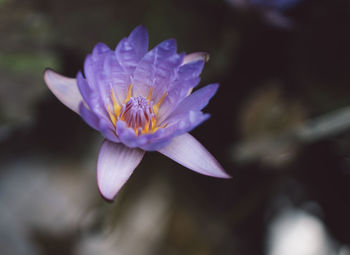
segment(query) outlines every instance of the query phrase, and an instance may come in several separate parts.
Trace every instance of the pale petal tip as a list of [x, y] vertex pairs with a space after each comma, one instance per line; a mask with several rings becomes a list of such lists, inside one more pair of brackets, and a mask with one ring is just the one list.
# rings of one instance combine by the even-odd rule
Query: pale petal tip
[[192, 170], [201, 174], [213, 177], [227, 179], [232, 177], [227, 174], [223, 168], [218, 162], [213, 155], [208, 152], [203, 145], [199, 143], [196, 139], [187, 133], [173, 138], [171, 142], [166, 146], [157, 151], [172, 159], [182, 165]]
[[183, 61], [182, 65], [192, 62], [200, 61], [200, 60], [205, 62], [206, 64], [209, 61], [210, 57], [210, 55], [206, 52], [196, 52], [186, 55]]
[[210, 155], [211, 161], [211, 162], [215, 165], [209, 168], [208, 168], [206, 172], [202, 172], [200, 173], [211, 177], [218, 178], [227, 179], [231, 179], [232, 177], [232, 176], [228, 174], [218, 161], [213, 157], [215, 156]]
[[215, 176], [211, 176], [214, 177], [226, 179], [230, 179], [233, 177], [231, 175], [227, 174], [225, 170], [223, 168], [221, 171], [221, 174]]
[[43, 74], [44, 81], [45, 81], [47, 85], [48, 81], [48, 77], [49, 78], [48, 76], [51, 74], [55, 73], [53, 69], [52, 68], [48, 68], [48, 67], [44, 69]]
[[62, 103], [75, 112], [79, 114], [79, 104], [83, 99], [78, 89], [76, 79], [72, 78], [69, 78], [57, 73], [53, 70], [49, 68], [45, 68], [43, 77], [45, 82], [47, 86], [51, 91]]
[[115, 198], [117, 194], [114, 195], [108, 194], [102, 191], [100, 186], [98, 183], [98, 190], [101, 196], [105, 201], [109, 203], [113, 203]]

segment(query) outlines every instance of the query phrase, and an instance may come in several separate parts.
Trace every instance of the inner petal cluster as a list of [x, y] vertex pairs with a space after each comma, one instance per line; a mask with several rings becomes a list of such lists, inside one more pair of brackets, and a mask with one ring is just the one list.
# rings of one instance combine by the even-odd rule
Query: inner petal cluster
[[120, 120], [125, 121], [130, 128], [134, 129], [136, 134], [143, 133], [147, 133], [151, 130], [155, 129], [155, 115], [152, 107], [152, 103], [148, 101], [145, 97], [141, 96], [136, 97], [131, 97], [127, 103], [122, 105]]

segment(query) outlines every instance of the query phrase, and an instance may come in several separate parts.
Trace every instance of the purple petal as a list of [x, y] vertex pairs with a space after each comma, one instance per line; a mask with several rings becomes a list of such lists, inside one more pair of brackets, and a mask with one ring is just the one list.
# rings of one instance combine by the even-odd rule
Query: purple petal
[[99, 128], [98, 124], [99, 120], [97, 116], [92, 112], [88, 109], [86, 107], [83, 102], [81, 102], [79, 108], [79, 112], [83, 120], [90, 126], [94, 129], [97, 130], [99, 130]]
[[195, 62], [199, 60], [202, 60], [204, 62], [208, 62], [209, 60], [209, 54], [205, 52], [194, 52], [196, 53], [187, 54], [183, 60], [182, 65], [184, 65], [188, 63]]
[[134, 75], [134, 94], [138, 96], [140, 95], [147, 96], [150, 86], [154, 86], [154, 92], [152, 98], [156, 103], [168, 88], [172, 81], [175, 80], [177, 73], [177, 69], [182, 62], [184, 55], [180, 55], [176, 53], [177, 48], [175, 39], [171, 39], [162, 42], [146, 54], [142, 59], [136, 68]]
[[105, 79], [109, 77], [105, 69], [105, 64], [107, 57], [115, 53], [105, 45], [99, 42], [94, 48], [92, 54], [88, 55], [85, 61], [84, 66], [84, 72], [88, 83], [90, 87], [93, 91], [98, 93], [103, 101], [106, 102], [105, 100], [109, 100], [110, 94], [110, 89]]
[[104, 83], [107, 90], [106, 92], [110, 97], [111, 89], [113, 89], [115, 97], [116, 97], [118, 103], [120, 104], [124, 103], [126, 96], [128, 88], [131, 82], [131, 75], [125, 71], [125, 70], [121, 65], [117, 59], [116, 55], [114, 54], [108, 54], [106, 57], [104, 64], [104, 71], [106, 72], [106, 76], [104, 78]]
[[196, 91], [184, 99], [178, 106], [171, 114], [168, 118], [173, 118], [173, 116], [175, 116], [191, 111], [199, 111], [205, 107], [208, 103], [210, 99], [214, 96], [218, 88], [218, 84], [210, 84]]
[[76, 79], [79, 91], [83, 98], [85, 102], [89, 103], [92, 90], [89, 86], [89, 85], [85, 79], [84, 80], [83, 74], [79, 71], [76, 77]]
[[44, 79], [47, 85], [52, 92], [62, 103], [75, 112], [79, 114], [79, 105], [83, 100], [83, 99], [78, 89], [76, 79], [65, 77], [57, 73], [50, 69], [46, 69], [44, 73]]
[[103, 64], [106, 56], [113, 53], [112, 49], [111, 51], [108, 46], [102, 43], [98, 43], [94, 48], [92, 54], [88, 55], [85, 60], [84, 65], [84, 72], [86, 77], [89, 84], [92, 88], [97, 88], [99, 79], [103, 74], [104, 76], [103, 68]]
[[171, 90], [169, 90], [168, 94], [161, 106], [159, 112], [159, 122], [161, 122], [165, 119], [175, 110], [178, 105], [189, 93], [200, 81], [200, 77], [197, 77], [192, 79], [175, 81]]
[[191, 111], [183, 114], [174, 118], [169, 122], [167, 127], [158, 129], [155, 133], [146, 136], [147, 142], [137, 145], [141, 148], [147, 151], [151, 151], [158, 150], [168, 144], [174, 136], [175, 137], [181, 135], [190, 131], [199, 125], [211, 116], [208, 114], [204, 114], [201, 112], [197, 112]]
[[166, 128], [174, 128], [171, 126], [175, 125], [177, 134], [184, 133], [188, 132], [192, 130], [196, 127], [201, 124], [205, 121], [210, 117], [210, 114], [204, 114], [203, 112], [199, 111], [190, 111], [174, 116], [170, 117], [172, 118], [167, 119], [168, 127]]
[[92, 54], [94, 55], [92, 56], [99, 57], [97, 56], [106, 52], [110, 51], [110, 48], [105, 44], [100, 42], [96, 44], [94, 48]]
[[187, 133], [180, 136], [174, 137], [169, 144], [158, 151], [164, 155], [170, 158], [188, 168], [198, 173], [210, 176], [221, 178], [230, 178], [230, 176], [226, 173], [222, 167], [212, 155], [193, 137]]
[[112, 106], [111, 91], [113, 90], [118, 103], [124, 101], [127, 89], [130, 83], [130, 75], [126, 73], [119, 63], [115, 55], [115, 53], [106, 46], [102, 44], [99, 44], [94, 47], [93, 53], [88, 56], [85, 61], [84, 70], [87, 82], [92, 92], [93, 96], [91, 100], [95, 101], [89, 105], [92, 111], [96, 104], [102, 115], [109, 117], [105, 109], [107, 105]]
[[100, 97], [99, 93], [92, 89], [91, 88], [86, 80], [83, 76], [81, 72], [79, 72], [76, 79], [80, 93], [83, 97], [84, 101], [88, 106], [90, 111], [91, 111], [97, 116], [95, 117], [103, 118], [107, 120], [109, 119], [108, 114], [105, 108], [105, 104]]
[[131, 33], [128, 38], [122, 39], [116, 48], [116, 56], [121, 65], [122, 65], [129, 74], [133, 73], [137, 65], [143, 56], [147, 53], [148, 47], [148, 34], [146, 28], [142, 26], [137, 26]]
[[159, 112], [159, 117], [160, 123], [169, 116], [169, 115], [185, 97], [189, 95], [194, 87], [197, 86], [200, 80], [199, 76], [204, 66], [204, 60], [196, 60], [198, 61], [191, 62], [187, 64], [183, 65], [178, 69], [177, 78], [173, 83], [169, 90], [167, 97], [165, 99]]
[[181, 81], [192, 79], [198, 77], [201, 73], [203, 69], [204, 65], [204, 60], [199, 60], [184, 64], [180, 66], [178, 73], [178, 80], [182, 80]]
[[117, 137], [115, 129], [112, 123], [111, 122], [104, 119], [100, 119], [99, 122], [99, 130], [105, 138], [113, 142], [117, 142], [116, 143], [120, 142], [120, 139]]
[[116, 195], [120, 189], [129, 178], [133, 171], [137, 167], [144, 155], [144, 151], [137, 149], [132, 149], [127, 147], [122, 144], [118, 144], [105, 140], [102, 144], [99, 154], [97, 166], [97, 181], [99, 190], [101, 194], [105, 199], [109, 200], [113, 200]]
[[135, 148], [147, 142], [147, 137], [145, 136], [139, 135], [141, 136], [137, 136], [133, 129], [128, 127], [124, 121], [118, 121], [116, 125], [116, 128], [118, 136], [121, 142], [127, 146], [131, 148]]

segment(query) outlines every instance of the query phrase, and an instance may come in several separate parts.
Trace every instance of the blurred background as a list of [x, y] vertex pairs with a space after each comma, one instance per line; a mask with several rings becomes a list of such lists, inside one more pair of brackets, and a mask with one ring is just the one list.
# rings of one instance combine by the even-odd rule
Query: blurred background
[[[61, 254], [76, 255], [114, 254], [119, 255], [227, 255], [350, 255], [350, 71], [350, 0], [156, 0], [152, 1], [124, 0], [60, 0], [0, 0], [0, 254], [9, 255]], [[179, 51], [187, 52], [206, 51], [211, 55], [202, 75], [201, 86], [215, 82], [220, 82], [220, 89], [205, 111], [211, 113], [211, 118], [191, 133], [211, 151], [233, 177], [229, 180], [216, 179], [196, 174], [157, 153], [148, 153], [112, 204], [105, 202], [98, 193], [96, 182], [96, 161], [102, 136], [90, 128], [75, 114], [59, 102], [47, 88], [42, 77], [44, 68], [49, 67], [64, 75], [73, 77], [82, 69], [85, 57], [97, 42], [104, 42], [113, 48], [140, 23], [148, 28], [151, 48], [164, 39], [177, 38]]]

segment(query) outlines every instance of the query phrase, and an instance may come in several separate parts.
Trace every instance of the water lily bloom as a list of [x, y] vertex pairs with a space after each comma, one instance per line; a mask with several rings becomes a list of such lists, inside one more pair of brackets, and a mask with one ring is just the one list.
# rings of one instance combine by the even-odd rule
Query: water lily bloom
[[133, 30], [129, 36], [121, 40], [114, 51], [101, 42], [94, 47], [92, 54], [87, 56], [84, 65], [84, 76], [82, 72], [77, 73], [76, 79], [68, 78], [47, 69], [44, 74], [44, 79], [49, 88], [60, 101], [72, 110], [79, 114], [86, 123], [103, 135], [105, 139], [100, 149], [97, 165], [97, 180], [100, 193], [108, 200], [112, 200], [140, 162], [144, 155], [145, 151], [157, 151], [192, 170], [205, 175], [222, 178], [230, 177], [211, 154], [194, 138], [188, 132], [210, 117], [201, 111], [218, 89], [218, 84], [211, 84], [192, 92], [199, 82], [199, 77], [204, 65], [206, 54], [198, 52], [187, 55], [183, 53], [178, 54], [175, 39], [165, 40], [148, 52], [148, 35], [146, 30], [142, 25]]

